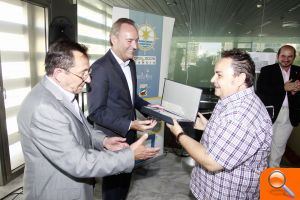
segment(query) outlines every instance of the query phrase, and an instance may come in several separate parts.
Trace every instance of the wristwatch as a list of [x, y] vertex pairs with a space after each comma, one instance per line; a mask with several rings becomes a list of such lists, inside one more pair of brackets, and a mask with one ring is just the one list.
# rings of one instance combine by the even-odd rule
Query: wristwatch
[[179, 140], [182, 135], [186, 135], [185, 134], [183, 131], [179, 133], [176, 137], [176, 141], [179, 145], [180, 144]]

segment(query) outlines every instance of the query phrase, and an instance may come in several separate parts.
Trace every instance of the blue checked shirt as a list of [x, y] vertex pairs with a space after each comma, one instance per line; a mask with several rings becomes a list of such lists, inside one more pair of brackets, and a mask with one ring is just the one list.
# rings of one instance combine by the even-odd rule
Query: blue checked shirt
[[215, 200], [219, 199], [226, 200], [238, 200], [247, 199], [252, 200], [259, 199], [259, 178], [261, 173], [267, 166], [267, 160], [270, 150], [272, 131], [272, 123], [268, 113], [264, 105], [255, 94], [253, 87], [251, 87], [220, 100], [219, 100], [207, 125], [200, 142], [205, 148], [211, 157], [225, 169], [215, 172], [210, 172], [200, 165], [198, 165], [192, 170], [190, 186], [192, 192], [197, 199], [206, 200]]

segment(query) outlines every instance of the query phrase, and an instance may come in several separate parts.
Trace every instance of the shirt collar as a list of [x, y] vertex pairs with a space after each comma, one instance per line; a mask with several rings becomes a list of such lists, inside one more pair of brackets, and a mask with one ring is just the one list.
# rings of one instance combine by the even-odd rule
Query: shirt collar
[[286, 71], [282, 68], [280, 64], [279, 64], [282, 74], [284, 72], [288, 74], [289, 73], [290, 73], [291, 66], [289, 66], [288, 71]]
[[125, 67], [128, 66], [128, 65], [130, 61], [130, 60], [125, 61], [125, 62], [118, 57], [113, 51], [114, 50], [110, 49], [111, 52], [121, 67]]
[[61, 91], [63, 92], [63, 93], [67, 98], [70, 102], [74, 102], [73, 101], [75, 97], [75, 94], [72, 93], [64, 89], [51, 78], [47, 76], [45, 77], [55, 86]]
[[224, 105], [228, 104], [230, 102], [236, 101], [247, 96], [248, 95], [255, 92], [254, 91], [253, 85], [252, 87], [246, 88], [246, 89], [233, 94], [220, 100], [220, 103]]

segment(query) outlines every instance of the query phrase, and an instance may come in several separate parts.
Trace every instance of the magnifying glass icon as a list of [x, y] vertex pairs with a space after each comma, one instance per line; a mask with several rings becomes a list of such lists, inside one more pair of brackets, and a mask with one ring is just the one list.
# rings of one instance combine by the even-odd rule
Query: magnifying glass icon
[[291, 197], [295, 197], [295, 195], [293, 191], [285, 185], [286, 182], [286, 178], [284, 174], [279, 170], [275, 170], [269, 175], [269, 179], [268, 180], [270, 185], [274, 188], [283, 188]]

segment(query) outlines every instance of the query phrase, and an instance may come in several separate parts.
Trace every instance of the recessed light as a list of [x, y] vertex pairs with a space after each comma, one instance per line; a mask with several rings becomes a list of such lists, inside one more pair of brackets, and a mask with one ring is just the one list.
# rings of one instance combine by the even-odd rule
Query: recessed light
[[252, 31], [250, 30], [247, 32], [245, 33], [248, 34], [252, 33]]
[[257, 0], [256, 6], [257, 8], [261, 8], [263, 5], [263, 4], [262, 0]]
[[165, 0], [166, 4], [169, 6], [176, 6], [177, 4], [178, 3], [174, 0]]
[[282, 27], [285, 28], [295, 28], [299, 27], [299, 23], [296, 21], [286, 21], [282, 22]]
[[259, 36], [257, 37], [264, 37], [268, 35], [261, 33], [257, 35]]
[[297, 4], [297, 5], [289, 9], [288, 12], [292, 12], [297, 9], [300, 8], [300, 4]]

